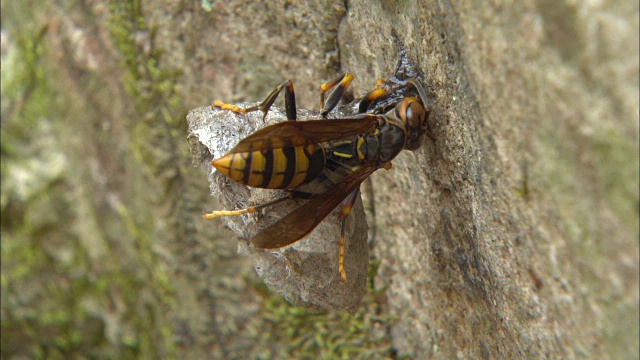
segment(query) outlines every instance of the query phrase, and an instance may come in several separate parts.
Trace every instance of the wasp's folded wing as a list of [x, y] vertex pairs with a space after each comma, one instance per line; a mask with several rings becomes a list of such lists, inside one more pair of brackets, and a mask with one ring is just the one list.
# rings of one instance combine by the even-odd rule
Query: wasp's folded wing
[[319, 194], [311, 199], [306, 203], [272, 225], [263, 230], [251, 239], [255, 246], [262, 248], [277, 248], [285, 246], [295, 242], [301, 239], [307, 235], [337, 206], [365, 180], [369, 176], [378, 168], [374, 165], [368, 165], [360, 168], [346, 176], [342, 181], [323, 194]]
[[377, 116], [369, 114], [362, 114], [351, 118], [302, 121], [288, 121], [268, 126], [253, 133], [238, 143], [231, 151], [233, 153], [247, 152], [308, 145], [321, 143], [370, 132], [375, 128], [377, 121]]

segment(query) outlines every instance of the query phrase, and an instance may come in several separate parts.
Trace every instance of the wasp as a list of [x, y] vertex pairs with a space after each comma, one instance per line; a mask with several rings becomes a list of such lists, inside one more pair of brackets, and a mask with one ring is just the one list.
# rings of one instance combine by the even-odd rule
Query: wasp
[[[342, 283], [346, 282], [346, 273], [344, 269], [345, 223], [359, 194], [360, 184], [379, 168], [390, 169], [392, 160], [403, 150], [415, 150], [420, 147], [428, 130], [429, 109], [425, 90], [419, 82], [412, 78], [405, 80], [403, 85], [413, 87], [417, 96], [407, 96], [397, 100], [393, 109], [383, 114], [377, 114], [375, 103], [390, 93], [389, 89], [380, 78], [375, 89], [358, 100], [357, 113], [333, 119], [325, 118], [338, 104], [355, 76], [348, 73], [321, 85], [321, 120], [297, 121], [293, 82], [287, 80], [274, 89], [263, 102], [253, 107], [243, 108], [216, 100], [211, 106], [243, 114], [254, 111], [262, 111], [264, 119], [278, 96], [284, 90], [285, 109], [287, 120], [258, 130], [242, 140], [227, 154], [210, 162], [214, 168], [236, 182], [253, 187], [286, 190], [287, 195], [270, 202], [237, 210], [221, 210], [202, 214], [208, 220], [223, 216], [234, 216], [259, 211], [289, 199], [300, 198], [308, 200], [290, 213], [249, 239], [257, 248], [270, 249], [284, 247], [304, 238], [346, 199], [340, 214], [342, 220], [340, 237], [339, 268]], [[324, 191], [317, 193], [309, 193], [300, 189], [309, 183], [319, 183]], [[325, 102], [325, 94], [331, 92]]]

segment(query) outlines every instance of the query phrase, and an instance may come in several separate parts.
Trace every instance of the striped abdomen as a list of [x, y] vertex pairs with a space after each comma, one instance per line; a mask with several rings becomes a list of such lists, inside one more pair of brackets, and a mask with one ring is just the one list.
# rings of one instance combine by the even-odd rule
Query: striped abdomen
[[272, 189], [291, 189], [310, 182], [324, 169], [326, 160], [324, 148], [318, 144], [245, 152], [230, 153], [211, 162], [215, 168], [226, 176], [240, 183], [253, 187]]

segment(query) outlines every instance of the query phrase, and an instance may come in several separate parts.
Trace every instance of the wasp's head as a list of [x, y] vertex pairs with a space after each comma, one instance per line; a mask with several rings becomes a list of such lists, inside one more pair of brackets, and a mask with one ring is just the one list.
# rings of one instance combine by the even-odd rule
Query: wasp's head
[[406, 131], [406, 138], [404, 148], [410, 150], [414, 150], [420, 147], [423, 141], [425, 133], [428, 131], [428, 124], [429, 110], [427, 107], [426, 93], [420, 84], [412, 79], [409, 79], [408, 82], [417, 88], [420, 99], [413, 97], [408, 97], [398, 104], [395, 110], [396, 116], [404, 124]]

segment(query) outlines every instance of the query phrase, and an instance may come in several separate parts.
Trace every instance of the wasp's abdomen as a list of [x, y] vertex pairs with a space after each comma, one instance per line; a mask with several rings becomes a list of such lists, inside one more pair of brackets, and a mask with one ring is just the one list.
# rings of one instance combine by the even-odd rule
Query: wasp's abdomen
[[325, 167], [326, 160], [324, 148], [318, 144], [310, 144], [310, 145], [246, 152], [230, 153], [211, 162], [215, 168], [226, 176], [240, 183], [253, 187], [272, 189], [292, 189], [307, 183], [316, 178]]

